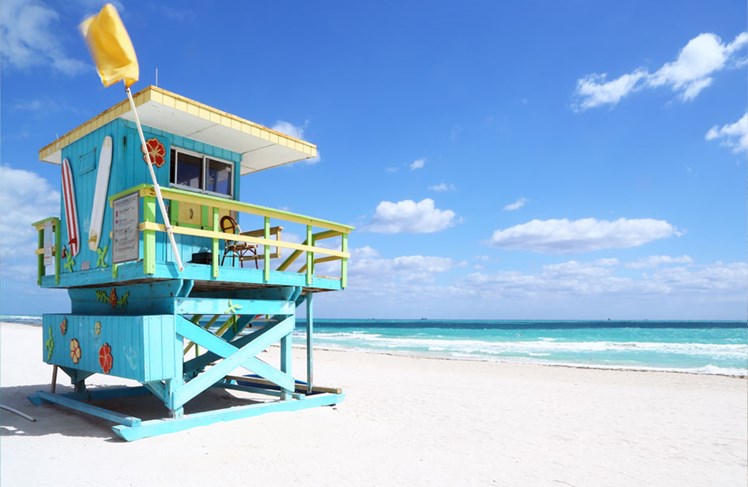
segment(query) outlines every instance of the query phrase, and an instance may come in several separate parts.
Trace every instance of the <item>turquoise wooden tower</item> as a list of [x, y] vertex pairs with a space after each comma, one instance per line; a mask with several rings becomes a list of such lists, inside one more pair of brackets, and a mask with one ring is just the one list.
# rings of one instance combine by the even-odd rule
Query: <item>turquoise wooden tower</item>
[[[313, 379], [313, 296], [319, 292], [339, 291], [346, 287], [349, 232], [354, 228], [322, 219], [238, 201], [243, 175], [316, 156], [316, 147], [309, 143], [151, 85], [133, 96], [148, 141], [142, 149], [130, 105], [123, 101], [41, 149], [40, 160], [62, 165], [62, 214], [33, 224], [39, 232], [38, 281], [42, 288], [68, 288], [72, 313], [43, 315], [44, 362], [54, 365], [53, 392], [41, 391], [30, 397], [33, 404], [52, 403], [115, 422], [114, 432], [126, 441], [274, 411], [286, 411], [335, 404], [344, 398], [340, 390], [315, 386]], [[163, 419], [146, 421], [103, 408], [107, 400], [142, 394], [155, 395], [166, 407]], [[243, 406], [186, 414], [184, 408], [191, 400], [212, 387], [246, 391], [251, 399]], [[292, 363], [292, 334], [296, 326], [296, 309], [306, 306], [307, 371], [304, 381], [294, 379]], [[142, 150], [150, 152], [183, 267], [180, 271], [156, 203], [156, 194]], [[86, 389], [86, 379], [98, 373], [136, 380], [140, 387]], [[57, 395], [54, 390], [58, 368], [70, 377], [75, 392]], [[279, 363], [270, 364], [257, 355], [274, 345], [279, 345]], [[248, 373], [232, 376], [237, 367]]]

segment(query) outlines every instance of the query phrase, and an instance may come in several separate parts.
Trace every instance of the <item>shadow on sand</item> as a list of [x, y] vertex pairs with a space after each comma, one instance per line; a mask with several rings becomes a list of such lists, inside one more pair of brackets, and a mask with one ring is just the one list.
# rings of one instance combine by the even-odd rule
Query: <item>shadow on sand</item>
[[[111, 428], [115, 424], [108, 421], [52, 404], [46, 404], [36, 407], [28, 400], [29, 396], [41, 390], [49, 391], [49, 384], [38, 384], [28, 386], [0, 387], [0, 403], [15, 409], [36, 419], [33, 423], [11, 412], [0, 409], [0, 437], [63, 435], [73, 437], [89, 437], [105, 439], [118, 442], [123, 441], [112, 432]], [[169, 413], [162, 401], [150, 394], [138, 396], [92, 401], [91, 404], [123, 414], [138, 417], [144, 421], [169, 418]], [[249, 394], [214, 388], [206, 391], [185, 405], [185, 414], [189, 414], [252, 404], [262, 401], [249, 399]], [[102, 390], [120, 388], [122, 386], [91, 386], [89, 390]], [[72, 392], [72, 388], [58, 385], [56, 392], [60, 394]]]

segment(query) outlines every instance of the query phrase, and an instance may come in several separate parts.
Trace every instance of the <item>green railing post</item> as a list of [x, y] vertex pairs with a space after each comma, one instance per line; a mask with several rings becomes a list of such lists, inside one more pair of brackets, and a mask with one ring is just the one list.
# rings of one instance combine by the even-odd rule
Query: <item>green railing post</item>
[[[345, 289], [347, 285], [347, 276], [348, 262], [348, 258], [343, 258], [341, 261], [341, 288]], [[341, 245], [341, 251], [347, 253], [348, 251], [348, 234], [342, 234], [341, 237], [342, 238]]]
[[[264, 256], [263, 260], [264, 270], [264, 281], [268, 282], [270, 278], [270, 246], [266, 244], [264, 246]], [[267, 215], [264, 218], [264, 239], [269, 240], [270, 238], [270, 219]]]
[[313, 371], [313, 334], [314, 330], [313, 313], [313, 294], [311, 291], [306, 294], [306, 315], [307, 313], [306, 322], [306, 334], [307, 362], [307, 393], [311, 394], [313, 390], [313, 384], [314, 380]]
[[[37, 255], [37, 281], [38, 285], [41, 285], [42, 278], [45, 274], [44, 255], [43, 253]], [[44, 249], [44, 237], [45, 239], [44, 230], [44, 226], [42, 226], [37, 228], [38, 234], [38, 249]]]
[[61, 226], [59, 218], [53, 218], [53, 229], [55, 236], [55, 283], [59, 285], [60, 278], [61, 256], [62, 251], [61, 250]]
[[[156, 237], [155, 230], [145, 230], [143, 233], [143, 252], [144, 256], [143, 260], [144, 270], [144, 274], [154, 274], [156, 263]], [[143, 199], [143, 220], [147, 223], [156, 223], [156, 198], [152, 196], [145, 196]]]
[[[219, 276], [218, 256], [219, 250], [219, 242], [217, 238], [213, 238], [212, 241], [212, 262], [211, 260], [213, 277], [216, 278]], [[219, 231], [219, 209], [216, 207], [212, 207], [212, 229], [215, 233]]]
[[[314, 261], [314, 253], [310, 251], [306, 251], [306, 282], [307, 286], [312, 284]], [[314, 239], [311, 225], [307, 225], [306, 240], [308, 246], [314, 246]]]

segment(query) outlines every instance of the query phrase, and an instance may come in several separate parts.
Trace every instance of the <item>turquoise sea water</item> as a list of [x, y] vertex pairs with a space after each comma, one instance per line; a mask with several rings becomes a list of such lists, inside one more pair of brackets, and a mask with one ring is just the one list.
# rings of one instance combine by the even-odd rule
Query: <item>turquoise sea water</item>
[[[315, 345], [321, 348], [352, 349], [375, 352], [438, 357], [442, 358], [535, 363], [596, 367], [675, 371], [743, 376], [748, 374], [748, 328], [745, 322], [705, 321], [521, 321], [361, 320], [315, 320]], [[297, 329], [304, 330], [303, 319]], [[298, 339], [304, 339], [300, 330]]]
[[[452, 320], [317, 320], [315, 324], [315, 347], [321, 348], [434, 357], [438, 358], [535, 363], [595, 367], [674, 371], [741, 376], [748, 375], [748, 326], [745, 322], [713, 321], [514, 321], [496, 320], [474, 321]], [[42, 324], [39, 316], [0, 316], [0, 320], [35, 325]], [[300, 318], [294, 337], [295, 343], [305, 343], [305, 322]]]

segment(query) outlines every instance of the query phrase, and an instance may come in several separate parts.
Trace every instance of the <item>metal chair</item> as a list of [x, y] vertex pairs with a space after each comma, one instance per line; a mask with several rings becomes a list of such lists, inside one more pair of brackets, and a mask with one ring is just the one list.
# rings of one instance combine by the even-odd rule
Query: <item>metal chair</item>
[[[226, 258], [230, 254], [233, 266], [237, 257], [242, 268], [244, 260], [254, 260], [256, 268], [258, 268], [257, 251], [256, 245], [241, 241], [237, 241], [226, 237], [223, 255], [221, 261], [222, 266]], [[226, 215], [221, 218], [220, 225], [222, 232], [233, 235], [239, 235], [242, 233], [238, 222], [231, 216]]]

